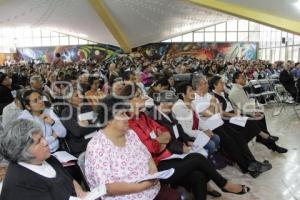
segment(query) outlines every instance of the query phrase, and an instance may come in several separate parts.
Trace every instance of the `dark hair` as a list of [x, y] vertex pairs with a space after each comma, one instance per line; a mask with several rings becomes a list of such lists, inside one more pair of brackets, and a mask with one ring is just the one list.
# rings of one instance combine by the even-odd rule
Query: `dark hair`
[[6, 73], [0, 72], [0, 83], [1, 85], [4, 80], [8, 75]]
[[99, 80], [99, 78], [95, 76], [89, 76], [88, 81], [89, 86], [90, 88], [92, 84], [93, 84], [95, 80]]
[[192, 87], [190, 83], [191, 82], [188, 82], [184, 81], [186, 82], [181, 82], [176, 85], [176, 96], [177, 94], [179, 98], [182, 99], [183, 99], [183, 95], [181, 94], [184, 94], [185, 95], [187, 91], [187, 89], [189, 86]]
[[61, 57], [60, 53], [56, 53], [55, 55], [58, 59], [59, 58]]
[[136, 74], [132, 71], [126, 71], [124, 72], [122, 77], [124, 81], [126, 81], [130, 80], [130, 76], [133, 75], [134, 75]]
[[99, 101], [99, 104], [96, 109], [97, 119], [97, 124], [98, 122], [101, 127], [101, 128], [105, 128], [107, 126], [107, 122], [113, 120], [117, 110], [125, 109], [129, 109], [130, 107], [130, 106], [127, 101], [125, 101], [119, 98], [117, 98], [111, 95], [108, 95]]
[[138, 85], [134, 84], [127, 84], [129, 85], [125, 85], [125, 86], [122, 90], [120, 94], [123, 97], [128, 100], [132, 99], [136, 93], [136, 92], [140, 90], [141, 91], [140, 87]]
[[237, 71], [233, 74], [232, 79], [232, 83], [236, 83], [236, 79], [238, 79], [240, 74], [242, 74], [242, 72], [241, 71]]
[[31, 90], [26, 90], [23, 94], [21, 99], [21, 103], [23, 108], [26, 109], [26, 105], [29, 105], [30, 99], [29, 101], [29, 96], [33, 93], [37, 93], [41, 95], [42, 97], [43, 95], [40, 91], [36, 90], [29, 89]]
[[217, 85], [222, 78], [220, 76], [216, 75], [210, 79], [209, 82], [209, 90], [211, 91], [215, 89], [215, 85]]

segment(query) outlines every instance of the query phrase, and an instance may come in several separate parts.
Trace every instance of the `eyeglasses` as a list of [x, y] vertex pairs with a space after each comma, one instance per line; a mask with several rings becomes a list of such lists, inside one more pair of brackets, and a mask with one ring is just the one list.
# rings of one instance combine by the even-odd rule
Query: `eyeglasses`
[[29, 101], [35, 104], [43, 100], [43, 98], [44, 97], [40, 96], [32, 100]]

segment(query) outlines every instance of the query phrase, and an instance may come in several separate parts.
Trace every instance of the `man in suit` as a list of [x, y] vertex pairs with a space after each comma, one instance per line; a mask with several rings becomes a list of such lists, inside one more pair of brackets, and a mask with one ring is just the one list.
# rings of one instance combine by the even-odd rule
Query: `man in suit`
[[294, 78], [290, 71], [291, 69], [291, 64], [287, 63], [286, 62], [284, 69], [280, 74], [279, 79], [280, 82], [284, 87], [292, 96], [295, 101], [297, 100], [297, 90], [295, 84]]

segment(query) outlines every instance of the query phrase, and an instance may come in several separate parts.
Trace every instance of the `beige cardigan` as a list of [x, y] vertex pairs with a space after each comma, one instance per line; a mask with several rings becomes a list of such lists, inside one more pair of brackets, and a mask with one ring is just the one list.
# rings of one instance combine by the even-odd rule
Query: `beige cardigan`
[[249, 98], [246, 94], [242, 86], [238, 84], [233, 84], [233, 86], [229, 93], [229, 98], [236, 112], [240, 112], [243, 114], [254, 116], [255, 112], [257, 111], [255, 101], [254, 99], [249, 99]]

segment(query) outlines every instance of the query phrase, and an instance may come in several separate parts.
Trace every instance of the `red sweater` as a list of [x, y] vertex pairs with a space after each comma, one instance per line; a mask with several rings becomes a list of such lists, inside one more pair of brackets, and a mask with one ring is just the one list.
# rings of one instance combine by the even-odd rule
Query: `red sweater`
[[150, 133], [153, 131], [157, 137], [159, 131], [164, 132], [168, 132], [168, 129], [162, 126], [155, 121], [144, 113], [142, 111], [137, 118], [137, 116], [136, 116], [129, 120], [129, 127], [135, 131], [142, 142], [147, 148], [150, 153], [151, 153], [154, 160], [156, 164], [158, 164], [160, 160], [164, 159], [170, 156], [171, 156], [171, 152], [170, 152], [166, 149], [161, 152], [160, 153], [161, 147], [160, 143], [156, 140], [151, 138]]

